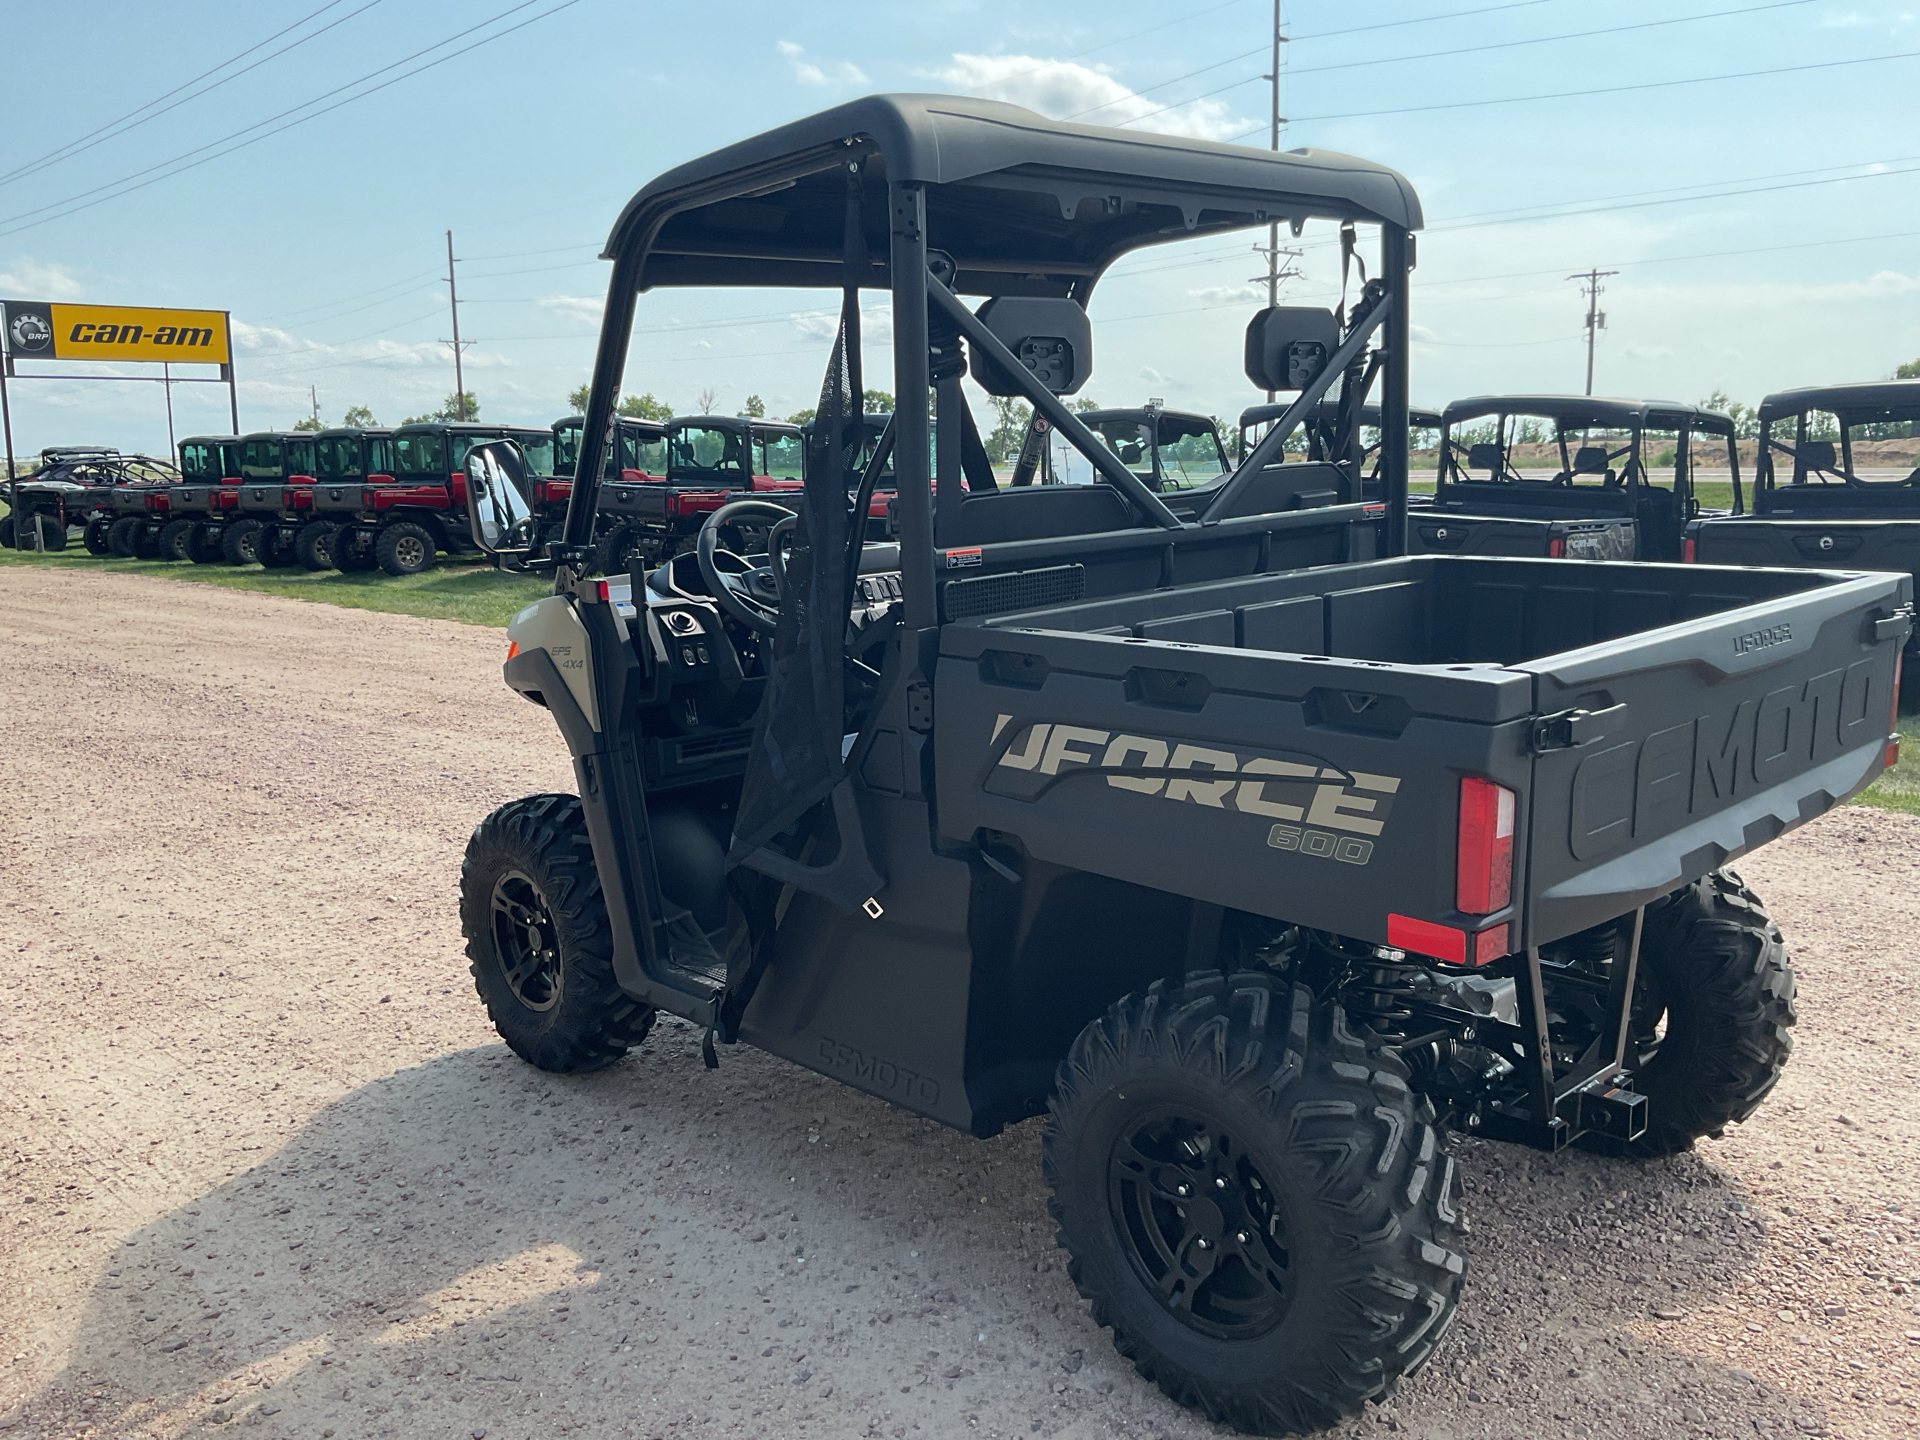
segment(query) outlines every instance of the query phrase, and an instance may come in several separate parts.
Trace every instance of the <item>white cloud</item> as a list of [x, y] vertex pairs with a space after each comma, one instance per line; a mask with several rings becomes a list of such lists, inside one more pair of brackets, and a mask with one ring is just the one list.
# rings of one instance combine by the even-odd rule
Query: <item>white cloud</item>
[[1217, 285], [1188, 290], [1188, 296], [1205, 304], [1212, 305], [1264, 300], [1266, 296], [1265, 285], [1245, 283], [1236, 285]]
[[1138, 374], [1139, 378], [1151, 385], [1164, 386], [1169, 383], [1170, 377], [1155, 368], [1149, 366], [1140, 368]]
[[[329, 344], [273, 327], [253, 325], [236, 319], [232, 323], [236, 348], [266, 365], [248, 368], [250, 379], [266, 379], [323, 363], [340, 366], [361, 365], [390, 370], [414, 370], [424, 366], [452, 366], [447, 347], [435, 341], [401, 342], [383, 339], [344, 345]], [[467, 369], [486, 369], [510, 363], [503, 356], [470, 349], [463, 361]]]
[[538, 304], [572, 319], [598, 323], [602, 316], [604, 307], [604, 298], [588, 296], [552, 295], [538, 298]]
[[1168, 108], [1166, 100], [1142, 96], [1114, 77], [1110, 69], [1022, 55], [982, 55], [955, 53], [949, 64], [931, 75], [951, 87], [1020, 105], [1056, 119], [1078, 119], [1090, 124], [1116, 126], [1137, 120], [1141, 130], [1211, 140], [1226, 140], [1247, 130], [1252, 122], [1234, 116], [1224, 100], [1204, 99]]
[[[838, 333], [840, 315], [838, 310], [816, 310], [789, 314], [789, 322], [805, 339], [831, 342]], [[892, 318], [890, 301], [876, 304], [862, 304], [862, 337], [864, 345], [890, 344], [892, 336]]]
[[804, 47], [791, 41], [776, 41], [776, 48], [787, 61], [794, 77], [800, 84], [814, 86], [854, 86], [867, 84], [868, 78], [855, 64], [842, 61], [818, 63], [808, 58]]
[[55, 264], [43, 264], [26, 257], [14, 261], [10, 271], [0, 272], [0, 292], [12, 297], [42, 299], [50, 301], [70, 301], [78, 299], [84, 292], [82, 285], [66, 267]]

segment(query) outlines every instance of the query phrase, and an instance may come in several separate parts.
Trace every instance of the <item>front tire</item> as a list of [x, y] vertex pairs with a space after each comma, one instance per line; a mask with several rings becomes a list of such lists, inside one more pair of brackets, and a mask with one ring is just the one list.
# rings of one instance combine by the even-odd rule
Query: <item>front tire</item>
[[331, 552], [332, 542], [339, 528], [335, 523], [327, 521], [310, 521], [301, 527], [295, 539], [294, 554], [300, 565], [311, 573], [335, 568]]
[[1450, 1327], [1465, 1274], [1454, 1163], [1430, 1104], [1410, 1091], [1407, 1067], [1371, 1033], [1353, 1029], [1338, 1006], [1316, 1004], [1310, 991], [1266, 975], [1205, 973], [1127, 997], [1082, 1031], [1060, 1069], [1042, 1156], [1060, 1243], [1071, 1255], [1069, 1274], [1120, 1352], [1174, 1400], [1248, 1434], [1279, 1435], [1325, 1430], [1392, 1394], [1401, 1377], [1418, 1369]]
[[160, 530], [157, 539], [157, 558], [170, 561], [187, 561], [192, 552], [192, 538], [197, 523], [183, 518], [167, 522]]
[[231, 521], [224, 527], [221, 537], [221, 553], [226, 562], [232, 565], [249, 565], [259, 562], [258, 547], [263, 528], [260, 522], [252, 520]]
[[83, 533], [83, 543], [87, 551], [94, 556], [106, 556], [111, 554], [108, 542], [108, 532], [114, 522], [104, 518], [97, 518], [88, 522]]
[[137, 538], [145, 522], [135, 517], [122, 517], [112, 522], [108, 531], [108, 541], [109, 553], [115, 558], [135, 558]]
[[221, 541], [222, 537], [219, 528], [207, 522], [200, 522], [193, 525], [188, 544], [188, 558], [195, 564], [211, 564], [221, 562], [224, 558]]
[[1587, 1147], [1614, 1156], [1649, 1158], [1685, 1151], [1701, 1136], [1718, 1136], [1727, 1124], [1748, 1120], [1774, 1087], [1792, 1050], [1795, 980], [1783, 938], [1752, 891], [1731, 870], [1719, 870], [1649, 906], [1644, 921], [1627, 1060], [1634, 1090], [1647, 1097], [1648, 1128], [1638, 1140], [1625, 1143], [1592, 1134], [1582, 1138]]
[[402, 577], [423, 572], [435, 563], [437, 547], [433, 533], [422, 525], [407, 521], [396, 521], [384, 525], [378, 533], [375, 550], [378, 566], [390, 576]]
[[558, 1072], [594, 1070], [614, 1063], [642, 1041], [654, 1022], [655, 1011], [621, 991], [613, 971], [611, 929], [579, 798], [551, 793], [525, 798], [499, 808], [476, 828], [469, 841], [461, 877], [461, 917], [474, 984], [498, 1033], [515, 1053], [538, 1068]]

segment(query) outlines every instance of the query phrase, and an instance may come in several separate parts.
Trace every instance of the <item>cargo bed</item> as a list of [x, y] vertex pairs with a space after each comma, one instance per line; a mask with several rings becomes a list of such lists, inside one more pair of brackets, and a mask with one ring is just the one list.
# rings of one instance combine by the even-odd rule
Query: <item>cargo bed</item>
[[[1424, 556], [1284, 573], [1008, 614], [943, 627], [937, 734], [941, 832], [956, 842], [994, 831], [1017, 837], [1032, 856], [1386, 945], [1428, 935], [1420, 953], [1541, 945], [1632, 910], [1838, 804], [1868, 783], [1885, 764], [1897, 653], [1908, 631], [1913, 582], [1905, 575]], [[1463, 776], [1489, 777], [1518, 796], [1513, 904], [1488, 916], [1456, 910], [1453, 836]]]

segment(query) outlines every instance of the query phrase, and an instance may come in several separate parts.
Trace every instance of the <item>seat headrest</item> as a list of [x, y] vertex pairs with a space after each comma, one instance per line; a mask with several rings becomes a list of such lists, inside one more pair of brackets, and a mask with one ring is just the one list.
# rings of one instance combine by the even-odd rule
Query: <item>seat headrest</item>
[[1576, 475], [1585, 474], [1605, 474], [1608, 468], [1608, 452], [1605, 447], [1583, 446], [1577, 449], [1573, 458], [1572, 473]]
[[1484, 442], [1471, 445], [1468, 451], [1468, 468], [1476, 470], [1487, 470], [1497, 475], [1504, 470], [1504, 451], [1500, 444], [1493, 442]]

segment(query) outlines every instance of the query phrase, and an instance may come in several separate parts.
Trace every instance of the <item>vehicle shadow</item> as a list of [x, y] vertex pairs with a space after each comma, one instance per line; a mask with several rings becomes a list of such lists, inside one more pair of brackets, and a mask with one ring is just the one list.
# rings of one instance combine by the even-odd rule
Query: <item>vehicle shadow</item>
[[[574, 1078], [540, 1074], [495, 1045], [448, 1055], [350, 1091], [259, 1164], [127, 1236], [94, 1283], [62, 1372], [11, 1415], [16, 1435], [214, 1435], [237, 1423], [262, 1436], [629, 1435], [695, 1434], [1200, 1436], [1226, 1433], [1166, 1401], [1116, 1354], [1069, 1285], [1045, 1210], [1035, 1124], [976, 1142], [757, 1052], [725, 1050], [717, 1073], [699, 1067], [699, 1032], [670, 1022], [613, 1070]], [[1730, 1433], [1685, 1418], [1752, 1416], [1783, 1432], [1820, 1433], [1825, 1417], [1733, 1369], [1659, 1340], [1655, 1311], [1701, 1313], [1751, 1264], [1766, 1240], [1742, 1198], [1692, 1155], [1642, 1166], [1463, 1144], [1473, 1271], [1457, 1329], [1428, 1369], [1343, 1433], [1671, 1435]]]

